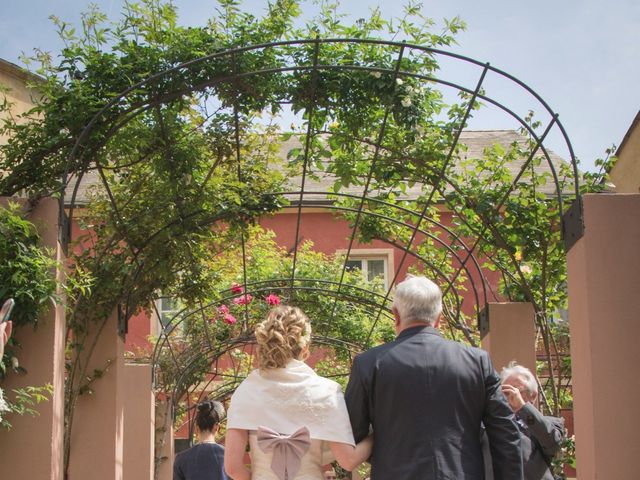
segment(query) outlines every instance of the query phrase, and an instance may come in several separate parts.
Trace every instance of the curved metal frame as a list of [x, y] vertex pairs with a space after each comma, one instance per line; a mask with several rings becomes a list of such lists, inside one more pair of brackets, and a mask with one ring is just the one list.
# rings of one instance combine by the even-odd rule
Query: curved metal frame
[[[571, 143], [558, 117], [541, 97], [525, 83], [500, 69], [459, 54], [400, 42], [365, 39], [347, 39], [333, 38], [283, 41], [237, 48], [219, 52], [189, 61], [153, 75], [123, 91], [97, 112], [80, 134], [73, 148], [64, 173], [60, 198], [61, 215], [64, 215], [66, 189], [70, 179], [70, 173], [79, 166], [75, 187], [71, 195], [69, 217], [73, 216], [80, 181], [91, 168], [92, 153], [84, 150], [85, 141], [113, 108], [117, 113], [102, 142], [103, 147], [117, 131], [141, 113], [183, 95], [189, 95], [227, 82], [233, 89], [236, 81], [242, 78], [288, 72], [311, 72], [311, 93], [307, 107], [308, 119], [300, 190], [271, 193], [275, 195], [297, 196], [297, 203], [287, 207], [297, 210], [291, 277], [266, 281], [288, 283], [289, 287], [277, 286], [278, 290], [304, 289], [304, 282], [325, 283], [331, 287], [313, 289], [334, 296], [333, 312], [340, 299], [368, 305], [376, 312], [367, 343], [381, 317], [389, 315], [388, 301], [392, 287], [409, 255], [435, 271], [447, 286], [444, 293], [452, 292], [457, 300], [456, 308], [459, 316], [460, 304], [455, 282], [463, 271], [472, 287], [477, 311], [487, 302], [488, 283], [474, 253], [487, 229], [485, 225], [471, 247], [448, 227], [428, 217], [436, 193], [444, 193], [442, 183], [456, 188], [446, 177], [446, 170], [458, 145], [461, 133], [477, 101], [483, 101], [496, 107], [527, 131], [535, 143], [535, 147], [495, 209], [499, 211], [512, 193], [519, 180], [539, 152], [544, 156], [553, 177], [561, 222], [564, 208], [559, 178], [544, 141], [554, 127], [558, 129], [567, 146], [574, 177], [575, 197], [580, 202], [577, 164]], [[390, 109], [386, 108], [365, 181], [360, 195], [306, 190], [306, 181], [309, 174], [310, 139], [319, 133], [313, 131], [311, 119], [315, 112], [319, 73], [328, 70], [357, 71], [390, 75], [392, 79], [410, 78], [451, 88], [470, 96], [466, 111], [449, 149], [449, 153], [434, 182], [424, 206], [415, 210], [367, 196], [377, 161], [384, 148], [383, 142]], [[308, 198], [319, 195], [330, 198], [350, 198], [360, 201], [356, 209], [330, 204], [325, 206], [326, 210], [356, 214], [340, 278], [337, 282], [295, 277], [302, 215], [304, 207], [314, 204]], [[360, 222], [367, 214], [411, 230], [411, 237], [405, 246], [388, 239], [381, 239], [403, 251], [402, 257], [385, 294], [376, 300], [366, 302], [343, 291], [343, 281]], [[522, 118], [507, 106], [483, 92], [482, 88], [489, 73], [504, 78], [518, 86], [534, 99], [551, 117], [541, 136]], [[376, 45], [398, 49], [394, 69], [372, 66], [323, 64], [319, 60], [320, 45], [331, 43], [346, 43], [356, 45]], [[475, 87], [469, 87], [436, 77], [403, 70], [401, 61], [407, 53], [452, 59], [481, 69]], [[155, 83], [181, 71], [193, 69], [208, 62], [224, 58], [230, 59], [231, 74], [208, 78], [183, 90], [169, 91], [139, 103], [128, 103], [129, 95], [141, 89], [153, 87]], [[238, 71], [236, 58], [243, 53], [268, 49], [302, 47], [313, 45], [312, 63], [308, 65], [288, 65], [251, 71]], [[448, 251], [460, 265], [451, 279], [411, 249], [418, 235], [429, 238]], [[238, 180], [242, 181], [238, 91], [233, 106], [234, 141]], [[418, 216], [414, 225], [364, 208], [367, 202], [375, 202], [403, 213]], [[259, 282], [247, 282], [245, 239], [242, 235], [243, 284], [246, 294], [270, 290]], [[168, 341], [168, 336], [185, 317], [181, 311], [176, 317], [182, 318], [167, 332], [163, 331], [154, 349], [154, 363]], [[110, 199], [114, 214], [120, 216], [101, 164], [95, 164], [103, 185]], [[422, 227], [422, 221], [446, 232], [452, 237], [448, 244]], [[190, 215], [204, 215], [202, 222], [213, 221], [202, 210]], [[189, 315], [197, 314], [212, 306], [208, 305], [192, 311]], [[71, 222], [60, 221], [60, 225], [70, 229]], [[248, 306], [245, 310], [244, 325], [248, 322]], [[69, 238], [69, 232], [61, 232], [61, 238]], [[216, 350], [208, 338], [210, 353]], [[160, 232], [150, 233], [149, 241]], [[482, 286], [477, 287], [474, 274]], [[208, 175], [216, 169], [215, 163]]]

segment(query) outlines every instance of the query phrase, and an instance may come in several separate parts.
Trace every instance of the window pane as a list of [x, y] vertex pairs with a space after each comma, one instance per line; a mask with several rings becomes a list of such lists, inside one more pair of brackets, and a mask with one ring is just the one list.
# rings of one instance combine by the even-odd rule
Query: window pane
[[380, 277], [384, 280], [384, 260], [380, 259], [381, 260], [375, 259], [377, 260], [368, 260], [368, 280], [373, 281], [376, 277]]
[[356, 269], [358, 270], [362, 270], [362, 260], [347, 260], [346, 265], [347, 270], [351, 271]]
[[170, 297], [160, 297], [159, 308], [160, 322], [163, 327], [167, 327], [181, 308], [182, 308], [179, 301]]
[[160, 322], [163, 327], [167, 327], [173, 318], [174, 316], [174, 312], [161, 312]]
[[177, 301], [170, 297], [161, 297], [160, 311], [164, 312], [166, 311], [170, 312], [175, 311], [179, 309], [179, 305]]

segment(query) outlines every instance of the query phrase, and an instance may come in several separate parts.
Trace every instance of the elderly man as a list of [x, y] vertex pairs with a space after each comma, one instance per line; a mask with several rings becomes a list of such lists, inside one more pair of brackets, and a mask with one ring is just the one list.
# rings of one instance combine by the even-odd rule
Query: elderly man
[[500, 381], [486, 352], [443, 338], [437, 329], [442, 313], [442, 295], [439, 287], [425, 277], [410, 277], [397, 285], [393, 306], [397, 336], [394, 342], [376, 347], [358, 356], [354, 361], [346, 394], [346, 400], [356, 441], [363, 439], [372, 427], [374, 438], [371, 480], [413, 480], [436, 479], [476, 480], [482, 478], [484, 470], [480, 438], [481, 422], [485, 425], [491, 444], [491, 455], [496, 480], [523, 480], [519, 433], [513, 415], [500, 388]]
[[509, 366], [504, 368], [501, 373], [502, 390], [508, 400], [510, 407], [515, 413], [521, 438], [525, 480], [553, 480], [554, 476], [551, 470], [551, 459], [560, 450], [565, 432], [563, 418], [544, 416], [533, 405], [537, 398], [538, 392], [538, 386], [535, 378], [529, 369], [512, 362]]

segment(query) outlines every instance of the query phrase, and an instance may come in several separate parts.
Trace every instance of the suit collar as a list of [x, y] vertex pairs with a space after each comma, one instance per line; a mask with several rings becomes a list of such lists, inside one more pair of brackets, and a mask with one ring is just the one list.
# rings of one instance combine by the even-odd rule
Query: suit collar
[[403, 330], [396, 338], [398, 339], [407, 338], [415, 335], [420, 333], [424, 333], [438, 336], [443, 337], [439, 330], [433, 327], [429, 326], [424, 326], [418, 325], [416, 326], [410, 327]]

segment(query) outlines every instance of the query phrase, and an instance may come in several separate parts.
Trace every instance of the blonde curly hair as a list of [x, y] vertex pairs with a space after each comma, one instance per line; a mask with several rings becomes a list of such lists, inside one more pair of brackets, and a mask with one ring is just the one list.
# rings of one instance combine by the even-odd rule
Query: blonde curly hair
[[311, 329], [309, 319], [300, 308], [285, 305], [281, 305], [272, 309], [265, 320], [258, 324], [255, 331], [255, 336], [259, 347], [258, 356], [260, 369], [267, 369], [283, 368], [292, 359], [301, 359], [304, 348], [309, 345], [311, 338]]

